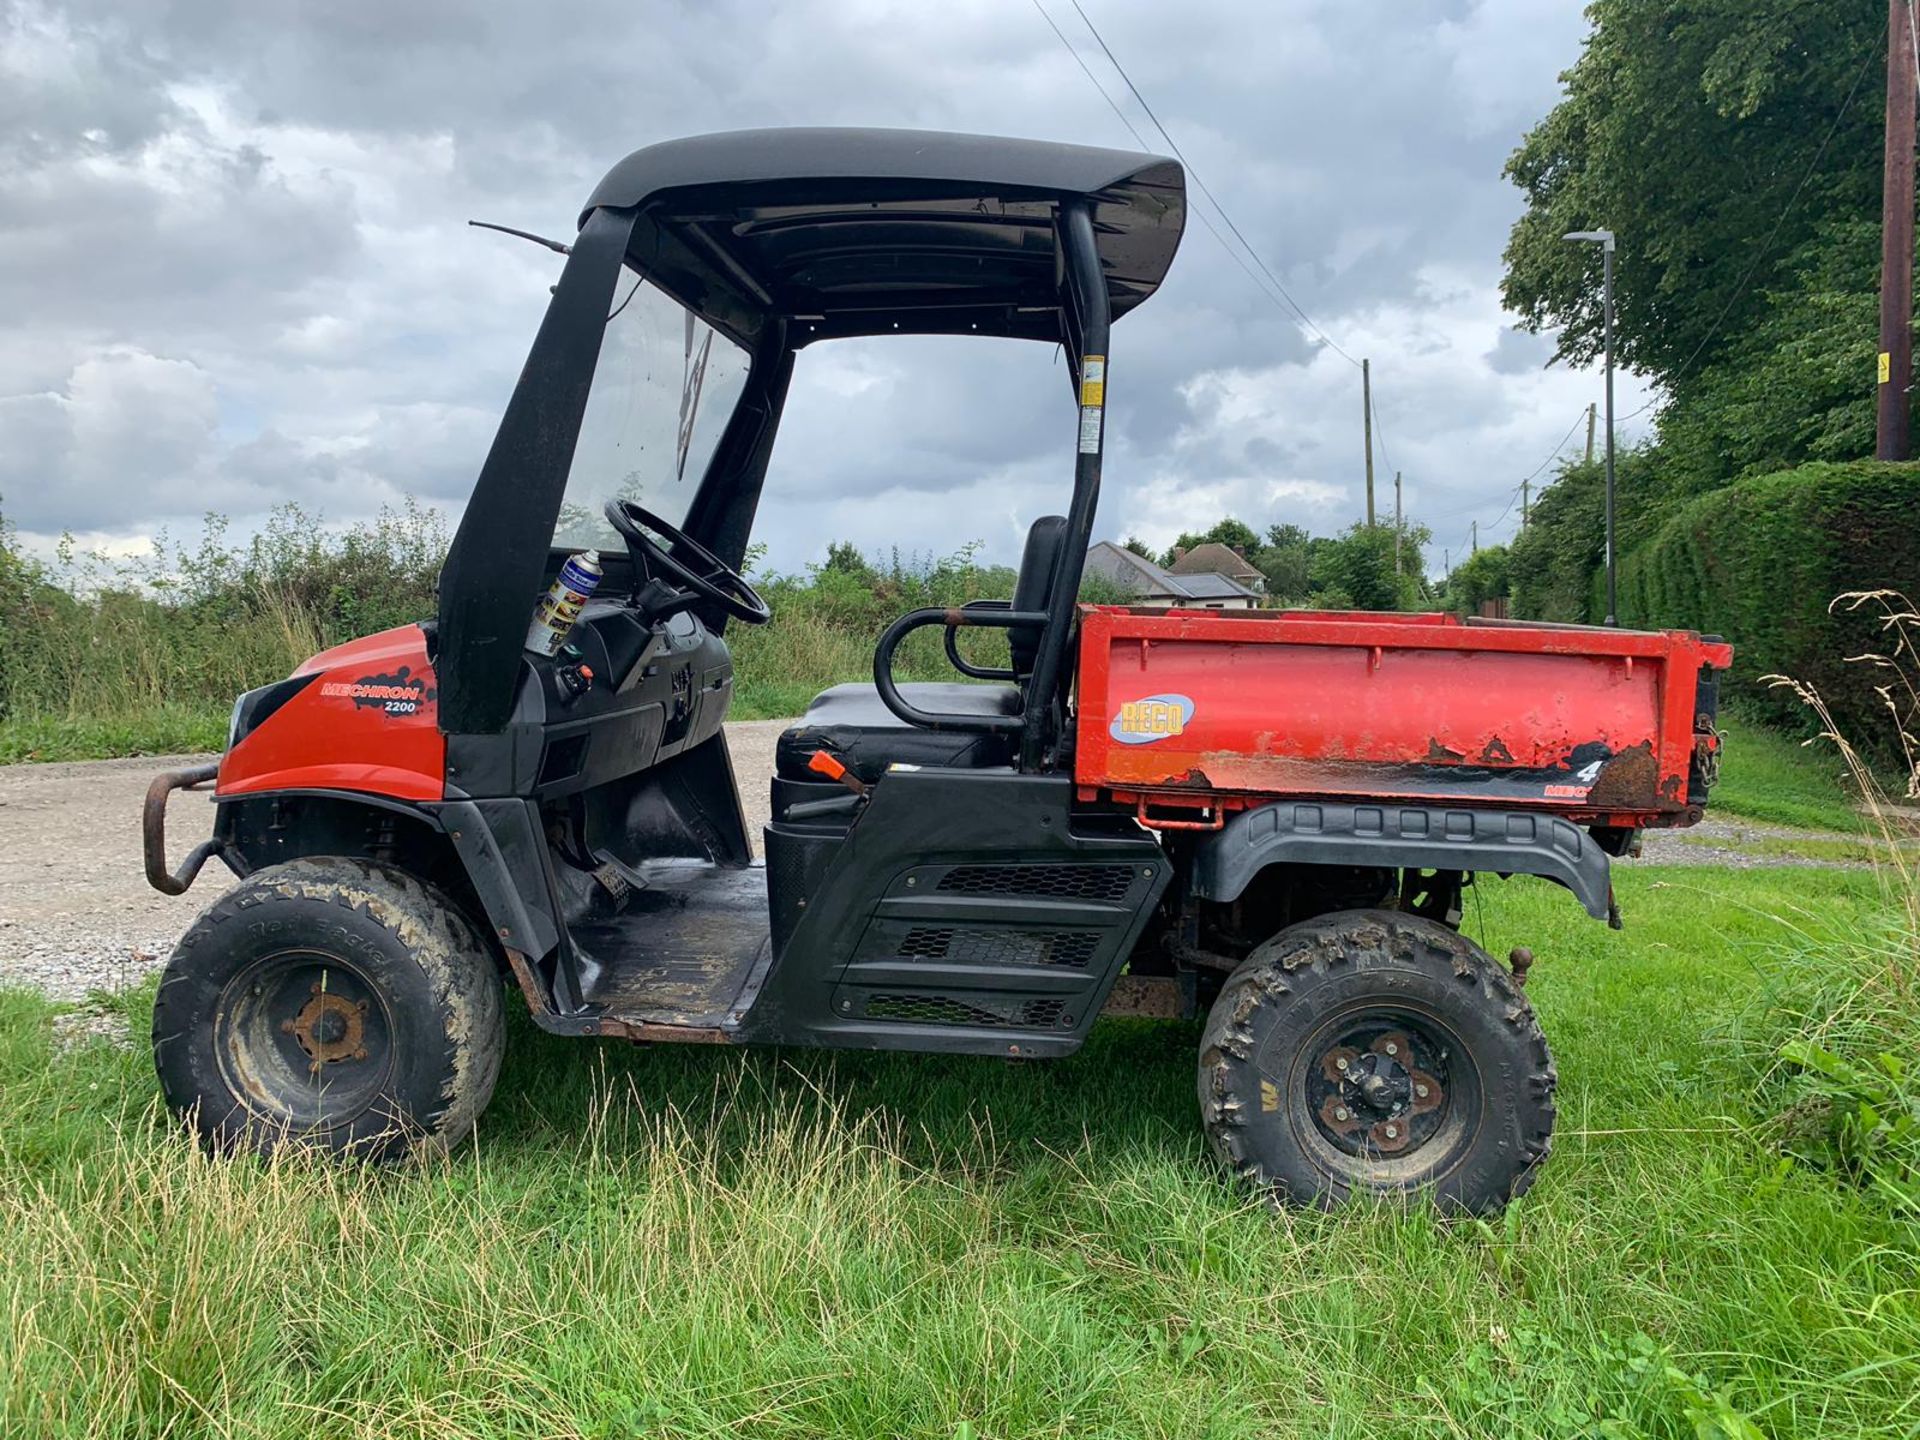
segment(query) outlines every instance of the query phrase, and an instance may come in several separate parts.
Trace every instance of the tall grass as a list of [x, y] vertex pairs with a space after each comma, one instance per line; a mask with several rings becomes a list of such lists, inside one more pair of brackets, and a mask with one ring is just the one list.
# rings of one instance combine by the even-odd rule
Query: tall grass
[[[196, 544], [179, 547], [163, 536], [151, 552], [128, 560], [63, 550], [56, 563], [42, 566], [17, 552], [0, 525], [0, 762], [218, 748], [235, 695], [285, 675], [319, 649], [436, 613], [435, 581], [448, 539], [439, 514], [409, 504], [370, 523], [335, 531], [296, 505], [278, 509], [262, 532], [241, 545], [228, 539], [224, 520], [210, 515]], [[736, 719], [796, 715], [824, 685], [871, 678], [874, 646], [884, 628], [907, 609], [1011, 597], [1015, 572], [979, 563], [972, 544], [946, 556], [863, 556], [840, 544], [825, 563], [794, 573], [755, 576], [777, 617], [769, 626], [729, 628], [737, 668]], [[895, 673], [909, 680], [957, 679], [934, 631], [914, 636], [900, 651]], [[963, 652], [983, 665], [1005, 665], [1005, 636], [984, 628], [967, 636]], [[1123, 600], [1091, 576], [1082, 598]]]
[[[1075, 1058], [1039, 1066], [947, 1057], [627, 1046], [550, 1037], [515, 1019], [500, 1088], [475, 1143], [430, 1168], [371, 1172], [286, 1155], [266, 1163], [208, 1161], [158, 1112], [148, 1058], [99, 1043], [58, 1051], [43, 1003], [0, 992], [0, 1435], [13, 1436], [645, 1436], [1216, 1437], [1661, 1437], [1909, 1434], [1920, 1414], [1920, 1327], [1911, 1232], [1841, 1176], [1779, 1163], [1752, 1126], [1742, 1074], [1701, 1037], [1751, 981], [1750, 956], [1787, 905], [1810, 904], [1843, 936], [1878, 903], [1867, 877], [1840, 872], [1622, 873], [1628, 930], [1615, 935], [1540, 881], [1487, 886], [1475, 925], [1490, 948], [1531, 942], [1542, 956], [1529, 988], [1559, 1055], [1564, 1117], [1551, 1164], [1526, 1201], [1497, 1222], [1450, 1222], [1364, 1206], [1333, 1215], [1275, 1214], [1239, 1191], [1207, 1161], [1193, 1113], [1196, 1026], [1105, 1021]], [[121, 1000], [138, 1031], [149, 1001]]]
[[1821, 725], [1815, 742], [1833, 747], [1862, 798], [1881, 903], [1873, 921], [1843, 945], [1803, 944], [1791, 947], [1767, 993], [1763, 1031], [1787, 1068], [1790, 1103], [1781, 1118], [1787, 1144], [1844, 1168], [1903, 1210], [1920, 1217], [1920, 1055], [1913, 1046], [1920, 1029], [1920, 848], [1920, 817], [1911, 806], [1920, 796], [1920, 616], [1906, 596], [1885, 590], [1841, 595], [1835, 607], [1875, 614], [1882, 644], [1849, 660], [1873, 669], [1890, 739], [1879, 748], [1902, 758], [1902, 770], [1891, 786], [1837, 723], [1817, 688], [1786, 676], [1771, 677], [1774, 684], [1795, 696]]
[[281, 677], [322, 647], [433, 613], [433, 586], [447, 539], [440, 515], [410, 503], [367, 524], [331, 530], [297, 505], [283, 506], [245, 545], [228, 540], [223, 519], [210, 515], [196, 544], [181, 547], [162, 534], [149, 552], [122, 560], [63, 547], [53, 565], [37, 564], [0, 537], [0, 760], [33, 758], [36, 744], [56, 759], [107, 749], [123, 752], [220, 744], [233, 698], [244, 690]]

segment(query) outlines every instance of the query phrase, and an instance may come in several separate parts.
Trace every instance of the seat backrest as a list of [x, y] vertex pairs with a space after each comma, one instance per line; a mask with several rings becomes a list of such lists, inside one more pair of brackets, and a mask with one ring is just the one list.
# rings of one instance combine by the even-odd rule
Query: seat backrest
[[[1051, 597], [1054, 577], [1067, 534], [1067, 520], [1062, 515], [1048, 515], [1036, 520], [1028, 532], [1010, 607], [1017, 612], [1037, 612], [1047, 610]], [[1012, 668], [1022, 682], [1030, 676], [1036, 663], [1043, 627], [1035, 625], [1010, 628], [1008, 637]]]

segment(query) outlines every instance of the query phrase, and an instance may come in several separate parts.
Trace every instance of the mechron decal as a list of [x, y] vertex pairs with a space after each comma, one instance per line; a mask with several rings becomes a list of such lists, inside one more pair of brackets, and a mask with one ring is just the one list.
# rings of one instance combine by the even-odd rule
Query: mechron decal
[[321, 684], [322, 697], [351, 699], [356, 708], [376, 708], [389, 715], [415, 715], [437, 698], [437, 691], [425, 684], [425, 677], [412, 674], [409, 666], [401, 665], [393, 674], [374, 674], [351, 681], [329, 681]]
[[1180, 694], [1160, 694], [1124, 703], [1110, 724], [1110, 736], [1120, 743], [1133, 745], [1150, 743], [1182, 734], [1195, 713], [1195, 703], [1190, 697]]

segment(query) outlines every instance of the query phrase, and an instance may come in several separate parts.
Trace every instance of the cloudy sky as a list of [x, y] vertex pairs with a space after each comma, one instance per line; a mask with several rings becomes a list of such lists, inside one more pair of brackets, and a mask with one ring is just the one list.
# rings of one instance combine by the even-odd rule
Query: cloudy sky
[[[190, 534], [210, 509], [246, 528], [288, 498], [343, 523], [411, 495], [457, 514], [537, 325], [559, 257], [464, 225], [473, 216], [565, 237], [594, 181], [626, 151], [679, 134], [768, 125], [847, 124], [949, 129], [1139, 148], [1030, 0], [630, 0], [508, 5], [456, 0], [170, 0], [148, 4], [0, 0], [0, 513], [34, 546], [70, 530], [86, 543], [133, 549], [159, 527]], [[1402, 469], [1409, 513], [1457, 553], [1477, 516], [1483, 542], [1512, 530], [1511, 489], [1550, 454], [1599, 388], [1598, 374], [1545, 368], [1549, 342], [1514, 332], [1498, 301], [1499, 255], [1519, 200], [1499, 171], [1524, 129], [1547, 111], [1585, 30], [1574, 0], [1080, 0], [1122, 64], [1239, 228], [1327, 336], [1374, 365], [1382, 506]], [[1010, 561], [1032, 517], [1065, 507], [1075, 419], [1050, 346], [956, 339], [832, 343], [803, 352], [757, 531], [779, 569], [818, 559], [829, 539], [942, 553], [970, 539]], [[1195, 217], [1166, 286], [1116, 332], [1101, 534], [1163, 542], [1224, 513], [1330, 531], [1356, 519], [1364, 502], [1359, 371], [1266, 297]], [[1067, 0], [1044, 5], [1141, 134], [1165, 148]], [[1645, 398], [1629, 377], [1619, 391], [1623, 415]]]

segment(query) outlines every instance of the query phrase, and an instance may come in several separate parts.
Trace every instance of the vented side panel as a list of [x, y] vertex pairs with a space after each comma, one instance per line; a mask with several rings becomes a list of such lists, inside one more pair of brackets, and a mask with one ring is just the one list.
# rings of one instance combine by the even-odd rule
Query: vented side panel
[[907, 1023], [953, 1026], [1027, 1029], [1049, 1029], [1071, 1023], [1065, 1002], [1057, 999], [1034, 999], [993, 1009], [988, 997], [973, 994], [965, 1001], [953, 996], [936, 994], [876, 993], [867, 998], [865, 1017]]
[[952, 866], [941, 877], [936, 887], [942, 893], [983, 896], [1000, 895], [1014, 897], [1116, 902], [1124, 898], [1133, 884], [1136, 872], [1131, 865], [1089, 864], [964, 865]]
[[914, 926], [900, 942], [895, 953], [904, 958], [934, 960], [970, 965], [1044, 965], [1086, 970], [1097, 952], [1103, 931], [1087, 930], [974, 929], [939, 926]]

